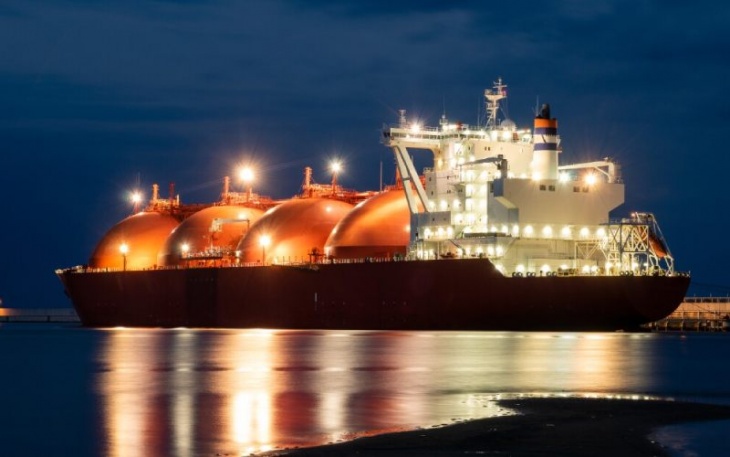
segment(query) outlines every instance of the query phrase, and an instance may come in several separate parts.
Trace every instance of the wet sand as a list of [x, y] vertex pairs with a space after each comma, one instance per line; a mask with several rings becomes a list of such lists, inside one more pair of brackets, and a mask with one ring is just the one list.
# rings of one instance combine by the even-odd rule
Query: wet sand
[[653, 430], [666, 425], [689, 422], [730, 419], [730, 406], [651, 400], [642, 401], [570, 398], [531, 398], [498, 401], [502, 407], [518, 411], [519, 415], [496, 417], [465, 422], [438, 428], [425, 429], [360, 438], [349, 442], [309, 448], [273, 451], [264, 455], [297, 457], [302, 456], [449, 456], [479, 455], [504, 456], [669, 456], [668, 451], [649, 437]]

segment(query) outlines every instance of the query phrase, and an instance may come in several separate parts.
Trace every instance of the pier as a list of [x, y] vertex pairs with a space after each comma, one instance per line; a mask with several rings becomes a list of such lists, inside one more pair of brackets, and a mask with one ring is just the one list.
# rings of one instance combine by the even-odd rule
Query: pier
[[35, 308], [31, 309], [13, 308], [0, 308], [0, 323], [45, 323], [49, 322], [66, 323], [80, 323], [80, 319], [73, 308]]
[[647, 328], [653, 331], [666, 331], [725, 332], [730, 331], [730, 297], [686, 297], [677, 309], [669, 316], [653, 323], [647, 324]]

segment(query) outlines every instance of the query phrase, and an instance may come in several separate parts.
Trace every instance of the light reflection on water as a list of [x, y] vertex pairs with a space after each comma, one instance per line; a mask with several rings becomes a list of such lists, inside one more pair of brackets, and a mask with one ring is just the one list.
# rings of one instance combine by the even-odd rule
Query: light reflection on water
[[119, 329], [107, 331], [99, 353], [100, 369], [95, 384], [102, 401], [106, 456], [162, 455], [191, 456], [206, 453], [235, 453], [239, 455], [282, 447], [301, 446], [338, 441], [362, 434], [450, 423], [459, 420], [507, 413], [489, 401], [501, 395], [534, 394], [610, 394], [641, 395], [656, 391], [663, 365], [655, 360], [653, 348], [659, 336], [650, 334], [383, 332], [311, 332], [248, 330], [161, 330]]

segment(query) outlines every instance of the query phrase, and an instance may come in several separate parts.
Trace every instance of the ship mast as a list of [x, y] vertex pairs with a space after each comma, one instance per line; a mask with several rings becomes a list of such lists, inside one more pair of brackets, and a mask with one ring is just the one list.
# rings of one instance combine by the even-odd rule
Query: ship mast
[[488, 114], [487, 125], [486, 125], [488, 129], [494, 129], [497, 125], [497, 115], [499, 108], [499, 101], [507, 97], [506, 92], [507, 85], [503, 84], [501, 76], [494, 84], [494, 90], [486, 89], [484, 94], [486, 99], [487, 99], [486, 108]]

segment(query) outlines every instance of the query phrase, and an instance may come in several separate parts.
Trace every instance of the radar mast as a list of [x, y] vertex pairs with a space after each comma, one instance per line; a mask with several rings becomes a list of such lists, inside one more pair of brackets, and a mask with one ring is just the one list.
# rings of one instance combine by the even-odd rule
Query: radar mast
[[497, 113], [499, 109], [499, 101], [507, 97], [506, 91], [507, 85], [502, 82], [501, 76], [494, 84], [494, 88], [491, 90], [486, 88], [484, 95], [487, 100], [486, 109], [488, 114], [487, 125], [486, 124], [487, 129], [494, 129], [497, 125]]

